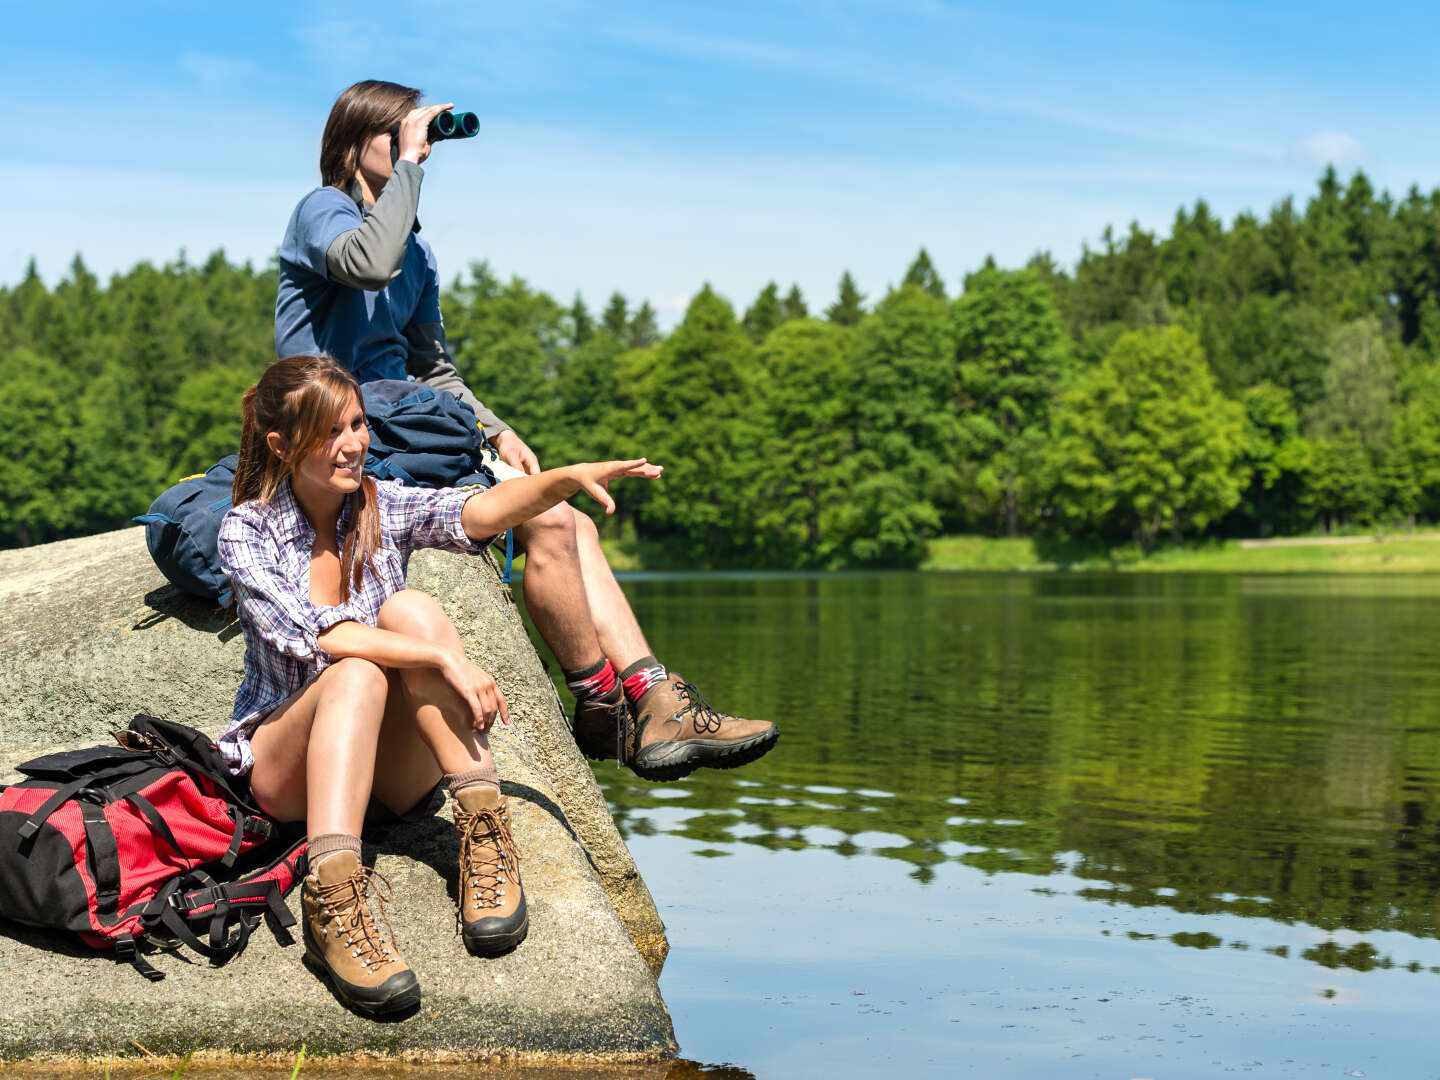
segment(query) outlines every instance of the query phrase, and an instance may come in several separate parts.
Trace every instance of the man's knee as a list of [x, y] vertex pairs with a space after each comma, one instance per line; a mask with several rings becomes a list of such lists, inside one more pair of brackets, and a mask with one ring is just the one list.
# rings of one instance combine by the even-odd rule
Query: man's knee
[[598, 531], [592, 519], [587, 515], [565, 503], [566, 509], [570, 510], [578, 544], [589, 546], [598, 544]]
[[377, 623], [381, 629], [427, 639], [437, 639], [448, 624], [448, 617], [439, 603], [425, 593], [418, 590], [407, 588], [393, 594], [383, 603], [378, 614]]
[[538, 555], [542, 557], [548, 554], [573, 553], [576, 548], [576, 514], [568, 504], [562, 503], [530, 519], [516, 530], [517, 539], [521, 542], [528, 558]]

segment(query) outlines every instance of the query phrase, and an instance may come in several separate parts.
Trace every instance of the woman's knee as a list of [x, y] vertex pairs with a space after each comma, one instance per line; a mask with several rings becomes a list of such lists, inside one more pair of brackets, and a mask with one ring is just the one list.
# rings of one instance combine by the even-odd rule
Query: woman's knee
[[349, 696], [378, 697], [382, 702], [387, 695], [389, 686], [387, 674], [384, 669], [370, 660], [358, 657], [344, 657], [327, 666], [320, 674], [317, 680], [323, 690], [330, 693], [340, 693]]
[[381, 629], [437, 641], [453, 632], [453, 626], [441, 605], [422, 591], [406, 588], [392, 595], [382, 605], [376, 621]]

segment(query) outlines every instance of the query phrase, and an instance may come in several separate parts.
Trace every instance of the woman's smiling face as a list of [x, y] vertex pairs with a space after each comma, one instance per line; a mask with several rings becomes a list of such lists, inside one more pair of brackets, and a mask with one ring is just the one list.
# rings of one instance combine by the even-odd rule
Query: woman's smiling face
[[348, 495], [360, 487], [370, 440], [363, 411], [355, 395], [351, 393], [336, 420], [327, 439], [320, 448], [303, 458], [296, 468], [292, 483], [301, 497], [312, 495], [322, 498]]

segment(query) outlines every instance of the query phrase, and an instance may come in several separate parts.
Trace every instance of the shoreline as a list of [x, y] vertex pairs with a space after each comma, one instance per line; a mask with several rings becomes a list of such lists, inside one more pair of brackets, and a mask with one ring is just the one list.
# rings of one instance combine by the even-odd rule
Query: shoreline
[[[955, 572], [1034, 573], [1075, 572], [1128, 573], [1187, 572], [1247, 574], [1440, 574], [1440, 533], [1426, 532], [1352, 536], [1310, 536], [1190, 542], [1176, 547], [1162, 547], [1146, 556], [1133, 546], [1107, 548], [1098, 544], [1062, 544], [1027, 538], [999, 538], [971, 535], [946, 535], [931, 541], [929, 557], [916, 569], [920, 572]], [[615, 572], [709, 573], [701, 569], [647, 565], [642, 552], [633, 543], [605, 538], [601, 544]], [[517, 570], [523, 567], [523, 559], [516, 559]]]

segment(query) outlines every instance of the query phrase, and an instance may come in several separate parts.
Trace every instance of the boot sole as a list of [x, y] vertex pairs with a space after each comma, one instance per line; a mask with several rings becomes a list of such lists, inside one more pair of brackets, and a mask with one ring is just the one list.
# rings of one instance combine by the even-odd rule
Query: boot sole
[[575, 737], [577, 746], [587, 759], [598, 761], [615, 760], [615, 738], [612, 734], [609, 738], [592, 741], [576, 733]]
[[421, 991], [418, 980], [405, 989], [383, 1000], [372, 1002], [355, 997], [351, 985], [336, 976], [322, 957], [311, 951], [309, 936], [307, 932], [306, 937], [306, 950], [302, 958], [305, 965], [318, 977], [325, 981], [344, 1005], [356, 1013], [371, 1019], [386, 1019], [404, 1015], [417, 1011], [421, 1000]]
[[517, 948], [528, 935], [528, 911], [524, 919], [517, 928], [508, 932], [474, 937], [462, 934], [467, 951], [472, 955], [486, 958], [500, 956]]
[[773, 726], [768, 730], [744, 740], [711, 740], [691, 739], [655, 744], [640, 751], [629, 767], [641, 778], [657, 782], [669, 782], [683, 778], [699, 768], [731, 769], [745, 765], [766, 754], [778, 741], [779, 729]]

